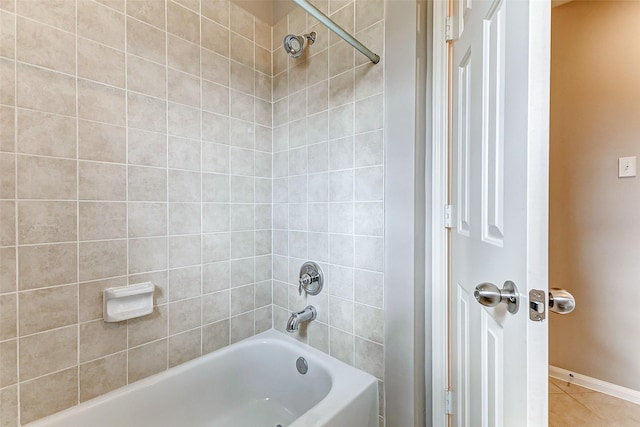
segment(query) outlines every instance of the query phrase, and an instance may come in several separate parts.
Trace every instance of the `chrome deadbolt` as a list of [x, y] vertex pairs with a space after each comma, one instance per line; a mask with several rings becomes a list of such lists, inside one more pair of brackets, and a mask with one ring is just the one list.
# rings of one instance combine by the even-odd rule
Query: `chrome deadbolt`
[[507, 304], [507, 310], [512, 314], [517, 314], [519, 307], [519, 294], [516, 285], [511, 281], [506, 281], [502, 289], [491, 283], [482, 283], [475, 287], [474, 295], [477, 301], [484, 306], [495, 307], [502, 303]]

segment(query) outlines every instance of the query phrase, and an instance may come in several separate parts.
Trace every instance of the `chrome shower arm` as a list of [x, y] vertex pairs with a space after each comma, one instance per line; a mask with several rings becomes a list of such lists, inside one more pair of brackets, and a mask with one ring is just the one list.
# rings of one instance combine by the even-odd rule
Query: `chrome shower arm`
[[306, 0], [291, 0], [295, 3], [344, 40], [366, 56], [376, 65], [380, 60], [380, 57], [365, 46], [327, 16], [313, 5]]

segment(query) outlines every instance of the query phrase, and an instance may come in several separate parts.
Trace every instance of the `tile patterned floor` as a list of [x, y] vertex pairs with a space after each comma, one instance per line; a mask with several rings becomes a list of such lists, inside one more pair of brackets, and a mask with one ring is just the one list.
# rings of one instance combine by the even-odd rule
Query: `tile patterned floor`
[[553, 378], [549, 378], [549, 427], [640, 427], [640, 406], [626, 401], [622, 400]]

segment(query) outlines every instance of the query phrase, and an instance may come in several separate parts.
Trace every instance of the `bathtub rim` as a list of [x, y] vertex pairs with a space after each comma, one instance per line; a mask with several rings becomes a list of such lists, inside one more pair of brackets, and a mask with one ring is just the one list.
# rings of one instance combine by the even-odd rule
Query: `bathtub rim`
[[[53, 423], [60, 422], [78, 412], [83, 412], [119, 397], [124, 396], [137, 390], [143, 390], [161, 382], [166, 378], [175, 377], [185, 372], [244, 347], [248, 347], [257, 342], [264, 344], [273, 343], [285, 347], [306, 358], [308, 362], [319, 365], [328, 372], [331, 382], [328, 393], [322, 399], [292, 422], [289, 427], [304, 426], [316, 426], [329, 421], [356, 399], [360, 394], [370, 392], [373, 387], [375, 392], [376, 414], [378, 409], [378, 380], [374, 376], [337, 359], [317, 349], [286, 335], [274, 328], [236, 342], [201, 356], [197, 358], [121, 387], [104, 394], [24, 425], [24, 427], [50, 427]], [[307, 423], [312, 420], [312, 424]]]

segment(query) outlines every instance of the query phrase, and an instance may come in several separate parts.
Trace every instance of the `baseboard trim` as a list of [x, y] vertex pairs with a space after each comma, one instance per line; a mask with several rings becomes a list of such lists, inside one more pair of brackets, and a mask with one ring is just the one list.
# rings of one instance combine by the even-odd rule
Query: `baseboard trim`
[[580, 374], [550, 365], [549, 368], [549, 376], [558, 379], [565, 381], [569, 381], [579, 386], [583, 387], [602, 393], [621, 399], [637, 404], [640, 404], [640, 391], [638, 391], [610, 383]]

